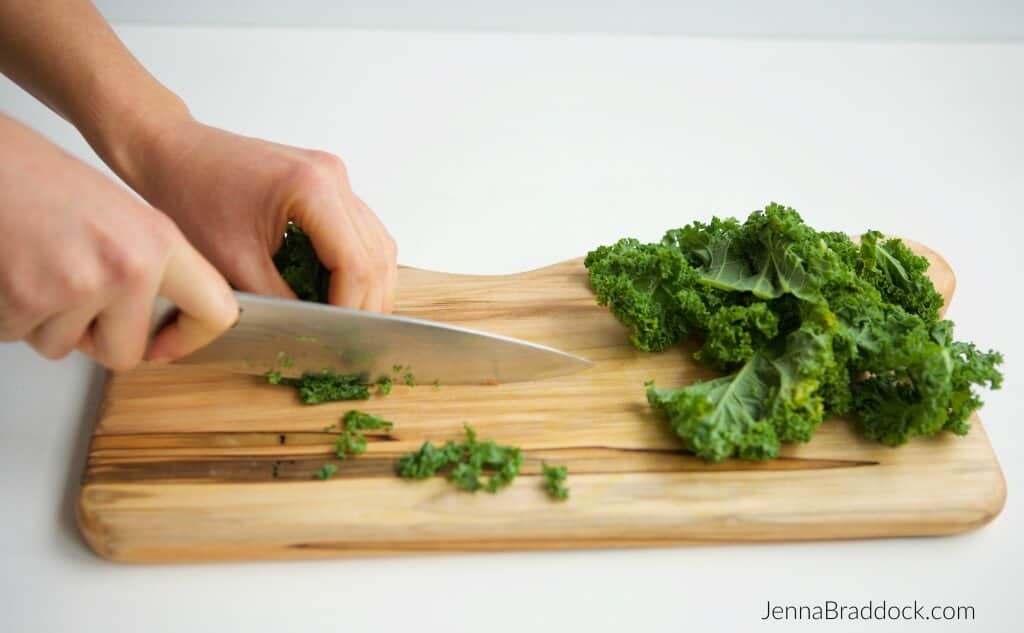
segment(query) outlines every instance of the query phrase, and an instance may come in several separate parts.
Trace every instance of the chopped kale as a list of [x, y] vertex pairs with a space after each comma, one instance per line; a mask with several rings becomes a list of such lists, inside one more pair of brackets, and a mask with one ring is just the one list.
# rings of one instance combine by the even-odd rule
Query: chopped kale
[[[448, 479], [454, 485], [468, 491], [474, 492], [481, 489], [494, 493], [514, 480], [522, 463], [522, 456], [519, 448], [499, 445], [490, 440], [479, 442], [472, 428], [465, 423], [465, 441], [458, 443], [449, 441], [442, 448], [426, 441], [418, 451], [406, 454], [398, 461], [396, 469], [399, 476], [406, 478], [423, 479], [433, 476], [443, 469], [448, 470]], [[482, 479], [483, 474], [489, 474], [486, 480]]]
[[317, 471], [313, 475], [314, 478], [320, 480], [326, 480], [332, 477], [339, 468], [335, 465], [330, 463], [326, 463]]
[[542, 463], [542, 474], [545, 479], [545, 486], [547, 491], [552, 498], [559, 500], [566, 500], [569, 496], [569, 490], [565, 485], [567, 477], [567, 468], [563, 466], [559, 467], [548, 466], [546, 463]]
[[302, 402], [306, 404], [317, 404], [334, 401], [357, 400], [364, 400], [370, 397], [366, 374], [339, 374], [326, 369], [321, 372], [308, 372], [297, 378], [283, 378], [278, 371], [267, 373], [268, 382], [272, 384], [279, 384], [291, 386], [297, 389]]
[[341, 422], [342, 430], [336, 442], [336, 455], [343, 459], [350, 455], [356, 455], [365, 452], [367, 447], [367, 442], [363, 432], [369, 430], [383, 430], [390, 431], [393, 427], [392, 422], [385, 420], [378, 416], [355, 410], [351, 410], [344, 415]]

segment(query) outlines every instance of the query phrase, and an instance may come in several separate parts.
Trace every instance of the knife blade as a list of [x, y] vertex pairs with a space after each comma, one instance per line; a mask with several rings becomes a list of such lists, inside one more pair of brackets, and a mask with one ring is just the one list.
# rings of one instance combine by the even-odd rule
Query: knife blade
[[[199, 364], [229, 371], [260, 375], [272, 370], [293, 377], [308, 371], [328, 370], [344, 374], [367, 372], [372, 380], [380, 375], [391, 375], [395, 366], [402, 366], [402, 373], [411, 372], [418, 383], [464, 384], [501, 383], [535, 380], [573, 373], [593, 365], [589, 360], [550, 347], [512, 338], [422, 319], [348, 309], [321, 304], [239, 292], [235, 292], [240, 309], [239, 321], [232, 328], [204, 347], [174, 362], [185, 364]], [[165, 323], [174, 307], [163, 300], [154, 314], [154, 323]]]

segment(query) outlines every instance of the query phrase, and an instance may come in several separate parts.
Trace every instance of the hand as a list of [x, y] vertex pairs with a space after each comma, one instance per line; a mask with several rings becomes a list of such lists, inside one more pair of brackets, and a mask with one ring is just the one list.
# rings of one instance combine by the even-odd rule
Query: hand
[[295, 298], [273, 265], [272, 256], [280, 246], [288, 220], [294, 221], [308, 234], [321, 261], [332, 272], [328, 300], [334, 305], [388, 313], [392, 309], [397, 276], [396, 243], [374, 213], [351, 191], [344, 163], [332, 154], [289, 147], [233, 134], [186, 118], [169, 124], [140, 144], [132, 165], [123, 169], [125, 180], [151, 203], [172, 217], [191, 242], [220, 270], [231, 284], [239, 290]]
[[159, 332], [149, 348], [150, 359], [171, 360], [198, 348], [234, 323], [238, 307], [227, 283], [207, 261], [190, 246], [172, 222], [93, 169], [75, 159], [20, 124], [0, 115], [0, 231], [4, 243], [0, 251], [0, 341], [25, 340], [47, 358], [58, 359], [77, 348], [110, 368], [121, 370], [135, 366], [145, 352], [154, 298], [160, 293], [181, 309], [178, 319]]

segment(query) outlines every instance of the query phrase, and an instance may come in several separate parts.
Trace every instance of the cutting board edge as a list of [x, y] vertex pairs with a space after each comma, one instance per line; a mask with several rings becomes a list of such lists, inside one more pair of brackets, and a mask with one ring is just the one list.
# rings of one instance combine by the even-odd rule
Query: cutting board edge
[[115, 550], [103, 547], [97, 535], [86, 529], [82, 522], [83, 508], [79, 508], [79, 521], [84, 540], [92, 552], [103, 559], [117, 563], [138, 564], [296, 560], [448, 555], [453, 554], [533, 552], [573, 550], [678, 548], [698, 546], [749, 545], [768, 545], [790, 543], [809, 543], [829, 541], [864, 541], [894, 538], [934, 538], [968, 533], [985, 527], [997, 517], [1003, 507], [1001, 503], [978, 520], [959, 523], [934, 523], [927, 529], [909, 529], [901, 531], [891, 523], [885, 527], [860, 533], [838, 534], [825, 533], [800, 537], [705, 539], [683, 538], [600, 538], [567, 540], [549, 539], [503, 540], [499, 542], [465, 541], [458, 540], [385, 546], [378, 544], [355, 546], [342, 543], [239, 545], [218, 544], [202, 547], [191, 546], [180, 548], [131, 548]]
[[[761, 539], [752, 531], [749, 537], [697, 538], [690, 536], [639, 537], [619, 536], [576, 537], [571, 540], [555, 537], [500, 538], [496, 540], [444, 539], [345, 542], [333, 541], [308, 543], [292, 542], [187, 544], [179, 547], [111, 546], [110, 534], [104, 535], [101, 518], [109, 504], [91, 504], [89, 492], [143, 486], [146, 482], [121, 483], [91, 482], [83, 485], [76, 501], [77, 523], [85, 543], [97, 555], [112, 562], [131, 563], [149, 563], [336, 558], [523, 551], [578, 550], [616, 548], [639, 548], [758, 544], [944, 536], [960, 534], [980, 529], [995, 520], [1005, 508], [1007, 489], [1005, 476], [985, 433], [985, 444], [992, 453], [991, 468], [986, 473], [992, 484], [986, 497], [972, 497], [970, 505], [957, 508], [944, 507], [944, 513], [924, 519], [912, 509], [901, 515], [884, 517], [884, 521], [866, 514], [854, 523], [845, 515], [829, 515], [820, 523], [799, 522], [791, 525], [792, 531]], [[163, 482], [160, 490], [167, 493], [171, 487], [195, 485]], [[262, 485], [239, 482], [199, 485], [234, 486]]]

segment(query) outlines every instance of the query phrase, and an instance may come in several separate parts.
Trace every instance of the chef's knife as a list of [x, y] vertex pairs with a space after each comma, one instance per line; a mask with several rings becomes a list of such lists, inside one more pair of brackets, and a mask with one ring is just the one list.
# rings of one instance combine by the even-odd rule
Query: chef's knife
[[[501, 383], [535, 380], [573, 373], [593, 365], [586, 359], [549, 347], [512, 338], [421, 319], [361, 311], [308, 302], [235, 292], [241, 313], [235, 326], [204, 347], [181, 359], [177, 363], [200, 364], [230, 371], [257, 374], [280, 370], [282, 376], [296, 376], [308, 371], [330, 370], [341, 373], [367, 372], [371, 378], [393, 374], [396, 366], [402, 366], [399, 377], [408, 372], [420, 383], [462, 384]], [[154, 315], [154, 324], [166, 323], [176, 308], [161, 299]]]

